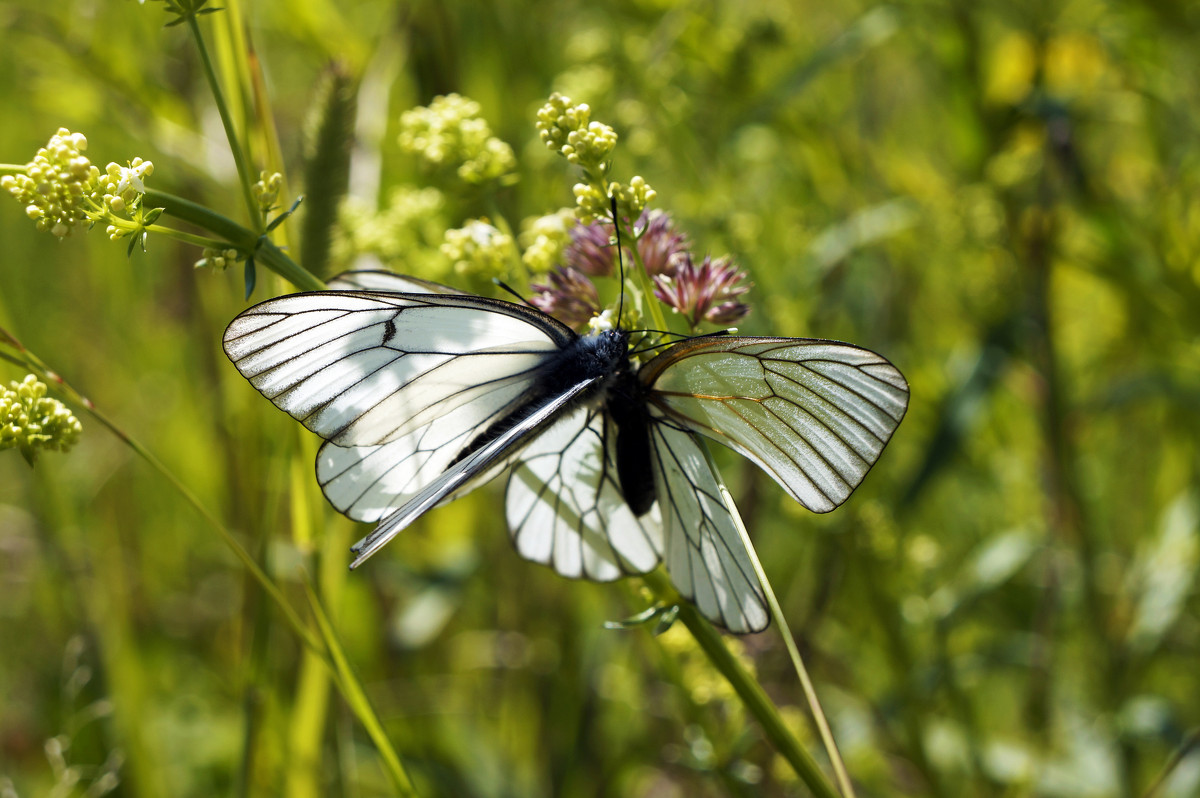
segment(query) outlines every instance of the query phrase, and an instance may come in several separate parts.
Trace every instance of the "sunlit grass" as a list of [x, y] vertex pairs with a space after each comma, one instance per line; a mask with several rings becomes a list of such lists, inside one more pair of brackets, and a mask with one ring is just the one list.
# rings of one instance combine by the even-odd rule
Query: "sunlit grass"
[[[360, 87], [348, 191], [368, 208], [384, 208], [395, 185], [438, 185], [445, 227], [482, 217], [513, 224], [572, 204], [573, 174], [536, 139], [533, 114], [553, 89], [588, 103], [621, 134], [621, 173], [643, 175], [702, 252], [732, 253], [756, 285], [742, 332], [847, 339], [888, 355], [914, 387], [911, 411], [879, 464], [845, 508], [821, 518], [804, 512], [756, 469], [715, 451], [797, 639], [860, 795], [1109, 795], [1196, 793], [1197, 467], [1200, 290], [1194, 46], [1200, 22], [1186, 6], [1129, 8], [1088, 1], [1066, 5], [990, 3], [861, 8], [820, 3], [549, 5], [532, 15], [526, 6], [234, 3], [203, 21], [218, 69], [247, 75], [229, 25], [245, 20], [261, 85], [221, 85], [258, 169], [284, 170], [291, 194], [336, 191], [336, 183], [304, 185], [301, 161], [322, 70], [336, 56]], [[410, 780], [416, 795], [807, 795], [791, 767], [689, 636], [603, 628], [648, 606], [635, 587], [569, 582], [514, 555], [491, 487], [427, 515], [359, 572], [343, 571], [358, 530], [324, 505], [311, 474], [313, 441], [248, 387], [220, 353], [221, 331], [244, 306], [242, 264], [225, 273], [192, 269], [201, 250], [154, 235], [130, 257], [100, 229], [59, 242], [35, 230], [18, 205], [0, 197], [0, 322], [163, 466], [155, 467], [75, 405], [84, 433], [71, 453], [44, 452], [31, 470], [16, 451], [0, 451], [0, 770], [19, 796], [97, 792], [136, 795], [390, 795]], [[36, 4], [0, 1], [6, 32], [0, 67], [9, 115], [0, 130], [0, 162], [25, 163], [59, 126], [86, 132], [93, 162], [153, 159], [150, 188], [222, 212], [252, 244], [257, 234], [192, 43], [183, 27], [165, 29], [161, 3]], [[456, 190], [398, 147], [400, 113], [451, 91], [477, 100], [494, 133], [513, 147], [520, 181], [487, 195]], [[775, 630], [743, 639], [744, 655], [790, 733], [829, 771]], [[300, 227], [317, 198], [281, 227], [290, 255], [303, 259]], [[429, 265], [429, 235], [417, 231], [422, 253], [386, 264], [402, 273]], [[294, 290], [260, 263], [256, 298]], [[257, 117], [256, 91], [265, 91], [279, 147]], [[264, 572], [259, 581], [218, 532], [224, 529]], [[336, 242], [322, 278], [348, 265]], [[29, 370], [1, 363], [2, 384]]]

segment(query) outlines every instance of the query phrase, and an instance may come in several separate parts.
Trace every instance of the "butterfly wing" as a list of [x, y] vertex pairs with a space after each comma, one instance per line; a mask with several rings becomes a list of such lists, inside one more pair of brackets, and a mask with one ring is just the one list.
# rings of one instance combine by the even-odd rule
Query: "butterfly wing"
[[[318, 292], [285, 296], [259, 304], [233, 319], [224, 337], [225, 350], [240, 372], [267, 398], [328, 441], [318, 458], [318, 476], [330, 503], [353, 518], [374, 521], [390, 513], [429, 486], [455, 462], [463, 448], [521, 403], [549, 359], [576, 338], [574, 333], [546, 315], [508, 303], [471, 296], [375, 292]], [[470, 480], [454, 489], [457, 496], [479, 482]], [[480, 473], [496, 474], [492, 463], [480, 463]]]
[[[317, 479], [324, 492], [341, 512], [357, 521], [374, 523], [392, 511], [401, 503], [438, 477], [448, 466], [455, 453], [463, 450], [479, 433], [478, 429], [456, 430], [445, 424], [431, 424], [382, 445], [345, 447], [328, 442], [322, 445], [317, 457]], [[503, 464], [480, 475], [479, 484], [483, 484], [498, 474]], [[465, 489], [447, 497], [444, 502], [465, 494]]]
[[709, 336], [677, 344], [642, 367], [638, 376], [651, 388], [649, 400], [656, 410], [674, 423], [728, 445], [760, 466], [799, 502], [814, 512], [828, 512], [844, 502], [876, 461], [906, 412], [909, 392], [906, 380], [892, 364], [875, 353], [848, 344], [815, 339], [722, 337]]
[[662, 530], [655, 513], [636, 518], [621, 494], [611, 443], [617, 434], [612, 422], [600, 408], [579, 408], [538, 437], [520, 455], [521, 462], [510, 475], [506, 495], [506, 516], [514, 546], [524, 558], [553, 567], [560, 574], [574, 578], [584, 577], [596, 581], [608, 581], [633, 573], [646, 573], [660, 562], [662, 551]]
[[673, 583], [680, 594], [692, 602], [705, 617], [733, 632], [742, 633], [762, 631], [769, 623], [766, 601], [734, 519], [726, 505], [700, 441], [694, 434], [661, 418], [650, 425], [652, 464], [657, 499], [656, 506], [661, 515], [666, 546], [665, 562]]
[[458, 289], [438, 283], [382, 270], [357, 270], [340, 273], [327, 282], [327, 289], [331, 291], [366, 291], [400, 293], [426, 293], [468, 296], [471, 295]]
[[372, 533], [351, 548], [357, 554], [350, 567], [355, 568], [423, 513], [442, 503], [467, 492], [490, 478], [513, 461], [523, 448], [535, 439], [564, 412], [575, 399], [601, 380], [603, 376], [595, 375], [575, 382], [569, 387], [549, 395], [535, 397], [523, 407], [519, 417], [510, 416], [486, 442], [456, 458], [446, 469], [393, 512], [386, 516]]
[[[415, 493], [416, 487], [428, 484], [445, 468], [445, 461], [430, 454], [443, 446], [448, 452], [454, 447], [467, 446], [473, 431], [464, 429], [455, 439], [445, 440], [446, 428], [434, 429], [431, 424], [384, 445], [346, 447], [328, 443], [324, 444], [317, 457], [317, 478], [325, 494], [345, 497], [339, 509], [353, 520], [374, 523], [395, 508], [397, 497]], [[359, 291], [398, 293], [425, 293], [467, 296], [466, 292], [438, 283], [382, 270], [357, 270], [340, 273], [326, 282], [329, 291]], [[481, 485], [489, 479], [479, 479]]]

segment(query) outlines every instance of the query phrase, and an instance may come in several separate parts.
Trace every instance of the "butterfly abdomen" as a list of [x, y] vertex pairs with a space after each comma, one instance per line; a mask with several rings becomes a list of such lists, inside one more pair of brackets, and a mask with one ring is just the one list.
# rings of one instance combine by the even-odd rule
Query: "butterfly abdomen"
[[649, 417], [640, 381], [631, 371], [625, 370], [608, 392], [606, 408], [617, 428], [616, 451], [617, 474], [623, 497], [636, 516], [640, 517], [649, 512], [656, 499], [653, 475]]

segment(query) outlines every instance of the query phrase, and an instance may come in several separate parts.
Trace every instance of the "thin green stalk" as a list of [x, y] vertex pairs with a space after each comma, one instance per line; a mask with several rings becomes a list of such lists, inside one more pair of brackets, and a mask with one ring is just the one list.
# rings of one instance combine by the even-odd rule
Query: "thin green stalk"
[[757, 578], [764, 591], [771, 617], [777, 625], [794, 668], [800, 681], [813, 717], [835, 773], [842, 794], [848, 798], [854, 798], [855, 793], [828, 723], [785, 617], [734, 502], [713, 461], [707, 447], [702, 447], [711, 471], [721, 492], [722, 498], [738, 530], [741, 541], [752, 563]]
[[0, 358], [34, 371], [41, 380], [55, 383], [62, 394], [82, 408], [158, 471], [201, 515], [217, 532], [238, 557], [249, 572], [281, 609], [294, 632], [336, 680], [340, 691], [378, 749], [399, 794], [409, 796], [416, 795], [399, 759], [336, 638], [320, 601], [309, 586], [309, 599], [321, 636], [320, 641], [308, 630], [272, 580], [226, 528], [209, 512], [195, 495], [162, 463], [148, 450], [118, 427], [72, 387], [4, 329], [0, 327], [0, 340], [19, 351], [21, 358], [0, 350]]
[[[248, 665], [243, 686], [243, 737], [242, 756], [236, 784], [236, 798], [251, 798], [259, 764], [263, 757], [260, 752], [264, 736], [265, 696], [270, 692], [266, 677], [268, 656], [270, 651], [269, 614], [269, 605], [261, 599], [261, 592], [255, 589], [255, 583], [249, 579], [245, 581], [243, 606], [246, 616], [252, 620], [248, 634], [249, 650]], [[264, 536], [258, 540], [259, 554], [265, 557], [268, 539]], [[310, 651], [306, 651], [306, 656], [319, 656]]]
[[251, 173], [248, 159], [236, 130], [200, 29], [197, 19], [194, 15], [189, 15], [186, 20], [201, 58], [202, 66], [222, 122], [238, 173], [244, 200], [254, 228], [260, 233], [265, 232], [265, 223], [257, 201], [253, 195], [252, 186], [256, 179]]
[[219, 535], [255, 579], [282, 610], [286, 620], [304, 644], [313, 651], [323, 654], [324, 648], [306, 627], [277, 586], [233, 535], [173, 473], [145, 447], [122, 430], [93, 404], [4, 329], [0, 327], [0, 339], [6, 342], [20, 353], [20, 358], [0, 351], [0, 358], [34, 371], [40, 380], [56, 385], [59, 392], [82, 409], [124, 443], [164, 477]]
[[[630, 249], [631, 256], [634, 262], [633, 277], [636, 282], [640, 292], [645, 299], [644, 303], [648, 308], [654, 328], [658, 330], [668, 330], [667, 323], [663, 314], [661, 304], [654, 298], [654, 286], [637, 247], [637, 238], [629, 230], [633, 245]], [[614, 219], [614, 228], [619, 230], [619, 220]]]
[[175, 195], [149, 188], [143, 196], [143, 206], [150, 208], [163, 208], [166, 214], [183, 220], [214, 233], [232, 245], [252, 251], [260, 235], [205, 206]]
[[334, 673], [347, 704], [363, 725], [381, 756], [385, 771], [391, 780], [397, 794], [404, 796], [417, 796], [416, 792], [398, 755], [392, 746], [373, 707], [344, 652], [326, 613], [312, 585], [306, 582], [305, 587], [315, 619], [335, 667]]
[[1151, 784], [1143, 794], [1141, 798], [1157, 798], [1167, 780], [1182, 761], [1200, 745], [1200, 727], [1192, 730], [1174, 752]]
[[[776, 749], [789, 763], [799, 777], [818, 798], [837, 798], [838, 793], [825, 777], [816, 763], [786, 725], [774, 704], [754, 677], [738, 662], [725, 645], [719, 632], [689, 603], [681, 601], [678, 618], [687, 628], [713, 665], [731, 684], [749, 711], [757, 720]], [[668, 600], [680, 600], [662, 570], [648, 573], [642, 577], [655, 594]]]
[[166, 214], [198, 226], [219, 236], [235, 248], [254, 256], [256, 261], [282, 277], [300, 290], [309, 291], [323, 290], [325, 286], [321, 280], [303, 268], [265, 237], [250, 230], [200, 204], [165, 192], [149, 190], [144, 194], [143, 203], [148, 207], [163, 208]]
[[[313, 652], [304, 652], [299, 667], [289, 723], [285, 785], [283, 793], [288, 798], [315, 798], [322, 793], [322, 750], [328, 718], [330, 688], [335, 674]], [[291, 458], [289, 468], [291, 506], [289, 514], [292, 522], [292, 540], [300, 551], [314, 551], [313, 563], [317, 582], [327, 605], [336, 606], [349, 572], [345, 565], [345, 541], [330, 528], [318, 537], [315, 530], [322, 525], [324, 510], [311, 487], [311, 463], [316, 454], [314, 438], [298, 425], [294, 428], [299, 446], [298, 455]]]

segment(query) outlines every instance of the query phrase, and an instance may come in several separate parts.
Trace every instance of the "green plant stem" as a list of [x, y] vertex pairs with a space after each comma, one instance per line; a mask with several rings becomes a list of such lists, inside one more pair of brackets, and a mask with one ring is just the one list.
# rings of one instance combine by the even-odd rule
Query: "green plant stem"
[[379, 752], [385, 769], [398, 795], [407, 796], [416, 796], [416, 792], [398, 755], [392, 746], [368, 698], [352, 668], [313, 587], [307, 583], [305, 587], [318, 628], [328, 648], [334, 667], [334, 675], [349, 706], [363, 725]]
[[824, 713], [784, 615], [764, 570], [734, 501], [723, 480], [707, 446], [702, 446], [708, 466], [719, 488], [724, 503], [738, 531], [741, 542], [751, 562], [758, 580], [764, 592], [770, 615], [777, 625], [796, 673], [800, 681], [815, 724], [831, 762], [840, 789], [846, 798], [854, 798], [855, 793]]
[[[668, 329], [666, 321], [662, 311], [661, 303], [655, 300], [653, 282], [647, 271], [643, 260], [637, 247], [637, 237], [633, 235], [633, 230], [629, 228], [630, 252], [633, 262], [632, 275], [625, 273], [627, 278], [632, 276], [635, 281], [648, 309], [655, 329], [664, 331]], [[619, 231], [620, 223], [618, 219], [614, 219], [614, 229]], [[620, 287], [624, 291], [624, 284]], [[629, 222], [633, 225], [634, 221]]]
[[220, 249], [227, 246], [227, 242], [193, 234], [183, 231], [157, 224], [142, 225], [124, 220], [111, 220], [110, 225], [136, 232], [142, 231], [168, 237], [172, 239], [204, 248]]
[[231, 246], [255, 257], [256, 261], [282, 277], [300, 290], [310, 291], [323, 290], [325, 286], [321, 280], [300, 266], [266, 238], [201, 205], [171, 194], [157, 191], [146, 191], [142, 202], [148, 207], [163, 208], [166, 214], [198, 226], [219, 236]]
[[[326, 606], [337, 607], [349, 572], [345, 565], [346, 541], [334, 529], [323, 524], [325, 510], [311, 487], [311, 463], [316, 455], [314, 438], [297, 425], [293, 430], [299, 453], [289, 459], [289, 483], [291, 534], [293, 542], [300, 551], [311, 552], [316, 584]], [[283, 794], [288, 798], [317, 798], [321, 793], [322, 755], [328, 718], [330, 688], [335, 676], [315, 653], [304, 652], [298, 670], [293, 697], [287, 743], [288, 759]], [[317, 533], [325, 525], [324, 534]]]
[[855, 792], [813, 685], [781, 608], [734, 503], [733, 499], [718, 472], [706, 446], [705, 452], [711, 470], [716, 479], [724, 501], [738, 529], [740, 537], [754, 568], [756, 576], [764, 591], [771, 617], [776, 623], [796, 673], [800, 681], [814, 721], [827, 752], [842, 794], [848, 798], [855, 798]]
[[642, 576], [646, 583], [660, 599], [680, 603], [679, 617], [715, 668], [729, 681], [747, 709], [758, 721], [775, 748], [789, 763], [797, 775], [818, 798], [837, 798], [838, 793], [821, 772], [819, 766], [787, 727], [774, 704], [754, 677], [748, 673], [726, 647], [719, 632], [690, 604], [681, 600], [662, 571], [658, 570]]
[[29, 369], [45, 382], [54, 384], [59, 392], [83, 410], [129, 447], [167, 480], [179, 493], [211, 526], [280, 608], [289, 624], [305, 645], [316, 652], [324, 654], [324, 648], [308, 629], [274, 582], [225, 526], [212, 515], [198, 498], [160, 461], [145, 447], [122, 430], [93, 404], [4, 329], [0, 327], [0, 340], [6, 342], [20, 353], [20, 358], [0, 351], [0, 358]]
[[1182, 761], [1200, 745], [1200, 727], [1196, 727], [1188, 734], [1180, 745], [1173, 753], [1146, 791], [1142, 794], [1142, 798], [1157, 798], [1167, 780]]
[[302, 642], [335, 679], [340, 691], [376, 746], [400, 795], [415, 796], [411, 783], [356, 675], [350, 667], [318, 598], [309, 586], [309, 599], [321, 636], [320, 641], [309, 631], [277, 586], [246, 550], [175, 475], [147, 449], [118, 427], [63, 379], [49, 368], [5, 329], [0, 328], [0, 341], [18, 351], [19, 357], [0, 350], [0, 358], [35, 372], [40, 379], [54, 383], [62, 394], [83, 409], [160, 473], [200, 514], [217, 532], [268, 596], [280, 607], [287, 621]]
[[260, 233], [265, 232], [264, 218], [252, 191], [254, 180], [250, 170], [248, 159], [236, 130], [227, 104], [221, 91], [219, 82], [195, 15], [189, 15], [186, 20], [201, 58], [202, 66], [220, 116], [237, 169], [245, 203], [255, 229]]

